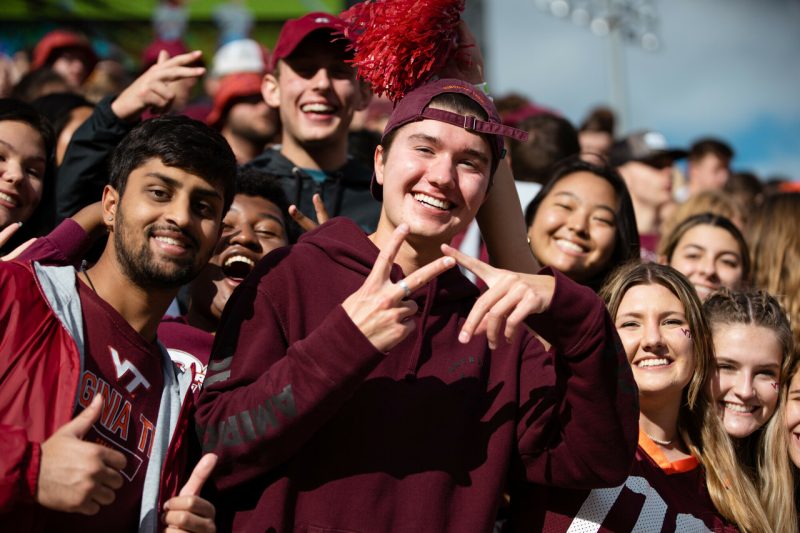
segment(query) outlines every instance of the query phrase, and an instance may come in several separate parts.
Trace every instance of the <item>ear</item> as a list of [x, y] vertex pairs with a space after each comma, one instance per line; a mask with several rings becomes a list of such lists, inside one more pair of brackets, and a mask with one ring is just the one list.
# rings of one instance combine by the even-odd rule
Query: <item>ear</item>
[[110, 185], [106, 185], [103, 190], [101, 203], [103, 222], [109, 232], [113, 230], [114, 226], [114, 221], [117, 215], [118, 206], [120, 200], [118, 192]]
[[664, 255], [658, 255], [657, 262], [658, 264], [663, 265], [668, 265], [668, 261], [666, 256]]
[[374, 169], [377, 183], [378, 182], [382, 187], [384, 183], [384, 151], [383, 146], [379, 145], [375, 148], [374, 159]]
[[262, 96], [269, 107], [277, 109], [280, 105], [280, 89], [278, 80], [272, 73], [266, 73], [262, 81], [261, 92]]
[[356, 82], [359, 95], [359, 102], [357, 106], [356, 105], [356, 110], [359, 111], [366, 109], [371, 101], [373, 94], [370, 87], [369, 83], [359, 78]]

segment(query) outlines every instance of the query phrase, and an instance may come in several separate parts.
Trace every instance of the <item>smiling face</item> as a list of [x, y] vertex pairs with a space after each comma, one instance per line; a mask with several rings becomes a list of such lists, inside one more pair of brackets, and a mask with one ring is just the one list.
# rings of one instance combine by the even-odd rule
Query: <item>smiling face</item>
[[789, 435], [789, 454], [792, 461], [797, 468], [800, 468], [800, 372], [796, 372], [789, 383], [788, 395], [785, 412], [786, 412], [786, 423]]
[[5, 120], [0, 122], [0, 229], [13, 222], [26, 222], [40, 202], [43, 189], [43, 182], [46, 169], [46, 158], [44, 142], [40, 134], [29, 125], [23, 122]]
[[660, 401], [680, 401], [682, 392], [691, 381], [696, 365], [689, 327], [682, 302], [668, 289], [660, 284], [649, 284], [632, 286], [621, 299], [615, 319], [616, 328], [624, 347], [642, 398], [654, 398]]
[[279, 207], [264, 197], [236, 194], [230, 209], [224, 218], [222, 234], [208, 266], [192, 284], [192, 306], [200, 306], [202, 313], [218, 321], [227, 302], [234, 290], [252, 270], [257, 262], [272, 250], [288, 245], [284, 217]]
[[422, 120], [405, 125], [398, 130], [387, 154], [380, 145], [375, 153], [375, 172], [377, 181], [383, 186], [383, 205], [376, 235], [388, 235], [403, 222], [411, 228], [407, 242], [416, 242], [423, 247], [438, 248], [439, 244], [447, 242], [473, 219], [484, 199], [488, 188], [492, 154], [488, 141], [482, 137], [457, 126], [435, 120]]
[[542, 265], [554, 267], [578, 282], [588, 280], [607, 267], [614, 251], [616, 235], [616, 213], [618, 201], [614, 189], [608, 181], [588, 172], [580, 171], [569, 175], [558, 181], [541, 203], [528, 232], [534, 255]]
[[713, 378], [709, 383], [711, 395], [718, 407], [725, 429], [730, 436], [737, 438], [747, 437], [766, 423], [775, 411], [779, 395], [779, 379], [783, 354], [779, 339], [771, 329], [761, 326], [737, 323], [738, 324], [720, 324], [714, 327], [713, 336], [716, 358], [716, 369]]
[[222, 185], [215, 186], [202, 178], [177, 168], [165, 166], [159, 158], [151, 158], [130, 173], [122, 197], [109, 185], [104, 194], [104, 215], [114, 217], [113, 238], [114, 255], [123, 273], [139, 287], [174, 288], [189, 282], [205, 266], [213, 251], [220, 233], [223, 202]]
[[320, 30], [306, 38], [288, 57], [279, 61], [277, 77], [271, 74], [265, 76], [262, 93], [268, 105], [279, 110], [282, 129], [282, 151], [293, 161], [292, 151], [317, 145], [324, 145], [346, 142], [349, 126], [355, 111], [364, 108], [368, 102], [368, 96], [357, 80], [355, 69], [345, 61], [346, 55], [343, 43], [331, 43], [331, 34]]
[[701, 300], [705, 300], [710, 294], [721, 287], [736, 289], [740, 284], [743, 273], [741, 250], [737, 241], [727, 230], [714, 226], [703, 224], [689, 229], [677, 243], [670, 262], [671, 266], [685, 275], [694, 286]]

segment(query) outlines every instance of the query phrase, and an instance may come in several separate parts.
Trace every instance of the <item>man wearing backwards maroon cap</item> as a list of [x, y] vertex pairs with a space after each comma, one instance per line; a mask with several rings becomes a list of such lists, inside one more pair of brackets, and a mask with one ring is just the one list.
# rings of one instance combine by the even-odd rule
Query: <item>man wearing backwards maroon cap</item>
[[[222, 320], [197, 413], [198, 430], [205, 449], [221, 456], [215, 477], [219, 528], [246, 531], [490, 531], [509, 475], [540, 484], [575, 487], [614, 486], [626, 477], [636, 444], [638, 411], [632, 376], [602, 301], [590, 290], [547, 268], [538, 276], [495, 269], [445, 245], [472, 220], [484, 200], [503, 152], [501, 136], [521, 137], [519, 131], [502, 125], [491, 101], [471, 84], [444, 78], [411, 91], [394, 109], [375, 155], [374, 194], [384, 199], [377, 230], [369, 236], [347, 218], [336, 218], [304, 236], [296, 246], [277, 250], [263, 260], [234, 294]], [[472, 270], [490, 286], [483, 295], [455, 268], [455, 262]], [[548, 351], [530, 328], [542, 333], [552, 347]]]
[[95, 67], [98, 59], [87, 38], [73, 32], [59, 29], [46, 34], [39, 42], [33, 52], [32, 69], [48, 67], [62, 76], [72, 88], [79, 88]]
[[287, 21], [282, 29], [270, 60], [270, 73], [263, 78], [262, 95], [269, 106], [279, 110], [282, 128], [280, 149], [269, 149], [249, 164], [279, 178], [290, 202], [309, 215], [316, 211], [311, 199], [315, 193], [320, 193], [328, 211], [332, 216], [343, 215], [349, 217], [365, 230], [374, 230], [380, 206], [369, 194], [371, 171], [348, 155], [348, 130], [355, 111], [366, 108], [370, 98], [369, 88], [357, 79], [354, 67], [347, 62], [353, 55], [347, 48], [347, 41], [338, 34], [344, 27], [343, 20], [325, 13], [311, 13], [298, 19]]

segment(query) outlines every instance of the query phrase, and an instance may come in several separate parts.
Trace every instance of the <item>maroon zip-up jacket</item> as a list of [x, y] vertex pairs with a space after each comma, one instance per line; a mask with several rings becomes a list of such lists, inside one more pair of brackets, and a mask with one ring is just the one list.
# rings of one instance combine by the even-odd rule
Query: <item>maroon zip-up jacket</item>
[[[550, 310], [528, 318], [527, 324], [553, 345], [549, 352], [526, 327], [509, 343], [490, 351], [485, 336], [477, 336], [464, 346], [456, 338], [479, 292], [456, 270], [448, 271], [410, 296], [419, 306], [414, 333], [386, 354], [375, 350], [339, 304], [363, 283], [379, 251], [353, 222], [336, 218], [307, 235], [294, 247], [277, 250], [266, 256], [234, 294], [221, 320], [196, 418], [205, 450], [221, 455], [212, 479], [220, 495], [215, 499], [219, 528], [243, 531], [359, 532], [396, 531], [490, 531], [512, 463], [520, 466], [530, 482], [577, 488], [615, 486], [627, 478], [636, 445], [638, 412], [637, 391], [626, 358], [602, 301], [590, 290], [553, 271], [557, 285]], [[396, 264], [390, 277], [395, 281], [404, 276]]]

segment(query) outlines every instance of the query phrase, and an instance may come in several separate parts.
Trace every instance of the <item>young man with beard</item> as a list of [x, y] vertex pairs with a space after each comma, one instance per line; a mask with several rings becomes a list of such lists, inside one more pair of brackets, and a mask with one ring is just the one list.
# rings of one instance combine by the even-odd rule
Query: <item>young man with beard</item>
[[[626, 478], [636, 445], [638, 410], [631, 372], [602, 301], [590, 290], [547, 268], [538, 276], [495, 269], [445, 245], [477, 215], [503, 153], [502, 135], [520, 138], [520, 132], [502, 125], [492, 102], [470, 84], [445, 78], [415, 89], [397, 103], [376, 152], [373, 194], [384, 202], [376, 231], [368, 236], [348, 218], [336, 218], [302, 237], [296, 245], [275, 252], [262, 261], [233, 295], [219, 329], [196, 417], [205, 450], [220, 454], [220, 465], [213, 477], [220, 527], [244, 531], [491, 531], [509, 475], [545, 485], [580, 487], [612, 486]], [[453, 266], [456, 261], [477, 273], [490, 287], [483, 295]], [[551, 344], [548, 350], [533, 329]]]
[[[6, 296], [0, 304], [0, 366], [4, 370], [0, 382], [0, 503], [4, 523], [20, 531], [157, 530], [162, 509], [164, 522], [175, 527], [203, 531], [213, 530], [214, 506], [197, 496], [200, 484], [196, 478], [176, 496], [187, 471], [191, 442], [189, 427], [191, 372], [178, 372], [155, 337], [159, 321], [180, 286], [191, 280], [209, 260], [219, 236], [222, 218], [233, 197], [236, 167], [233, 154], [223, 138], [207, 126], [180, 116], [148, 120], [132, 130], [113, 153], [109, 184], [103, 192], [103, 217], [110, 235], [99, 261], [89, 269], [45, 266], [37, 262], [0, 262], [0, 282]], [[206, 458], [198, 466], [201, 481], [214, 461]]]
[[228, 142], [234, 152], [238, 164], [242, 165], [247, 163], [263, 152], [265, 146], [278, 140], [280, 125], [277, 110], [268, 106], [261, 96], [262, 75], [252, 72], [228, 74], [219, 81], [219, 88], [214, 97], [214, 106], [206, 121], [209, 125], [218, 129]]
[[316, 192], [321, 195], [327, 210], [332, 216], [345, 215], [366, 230], [374, 230], [381, 206], [369, 194], [371, 171], [348, 155], [348, 131], [354, 112], [365, 108], [371, 99], [368, 86], [357, 79], [355, 68], [347, 62], [353, 55], [347, 48], [349, 42], [340, 35], [345, 25], [342, 20], [327, 13], [310, 13], [300, 18], [287, 21], [282, 28], [270, 60], [270, 72], [264, 77], [262, 92], [265, 102], [279, 112], [282, 130], [280, 147], [267, 150], [249, 164], [279, 178], [290, 202], [307, 215], [316, 212], [311, 199]]

